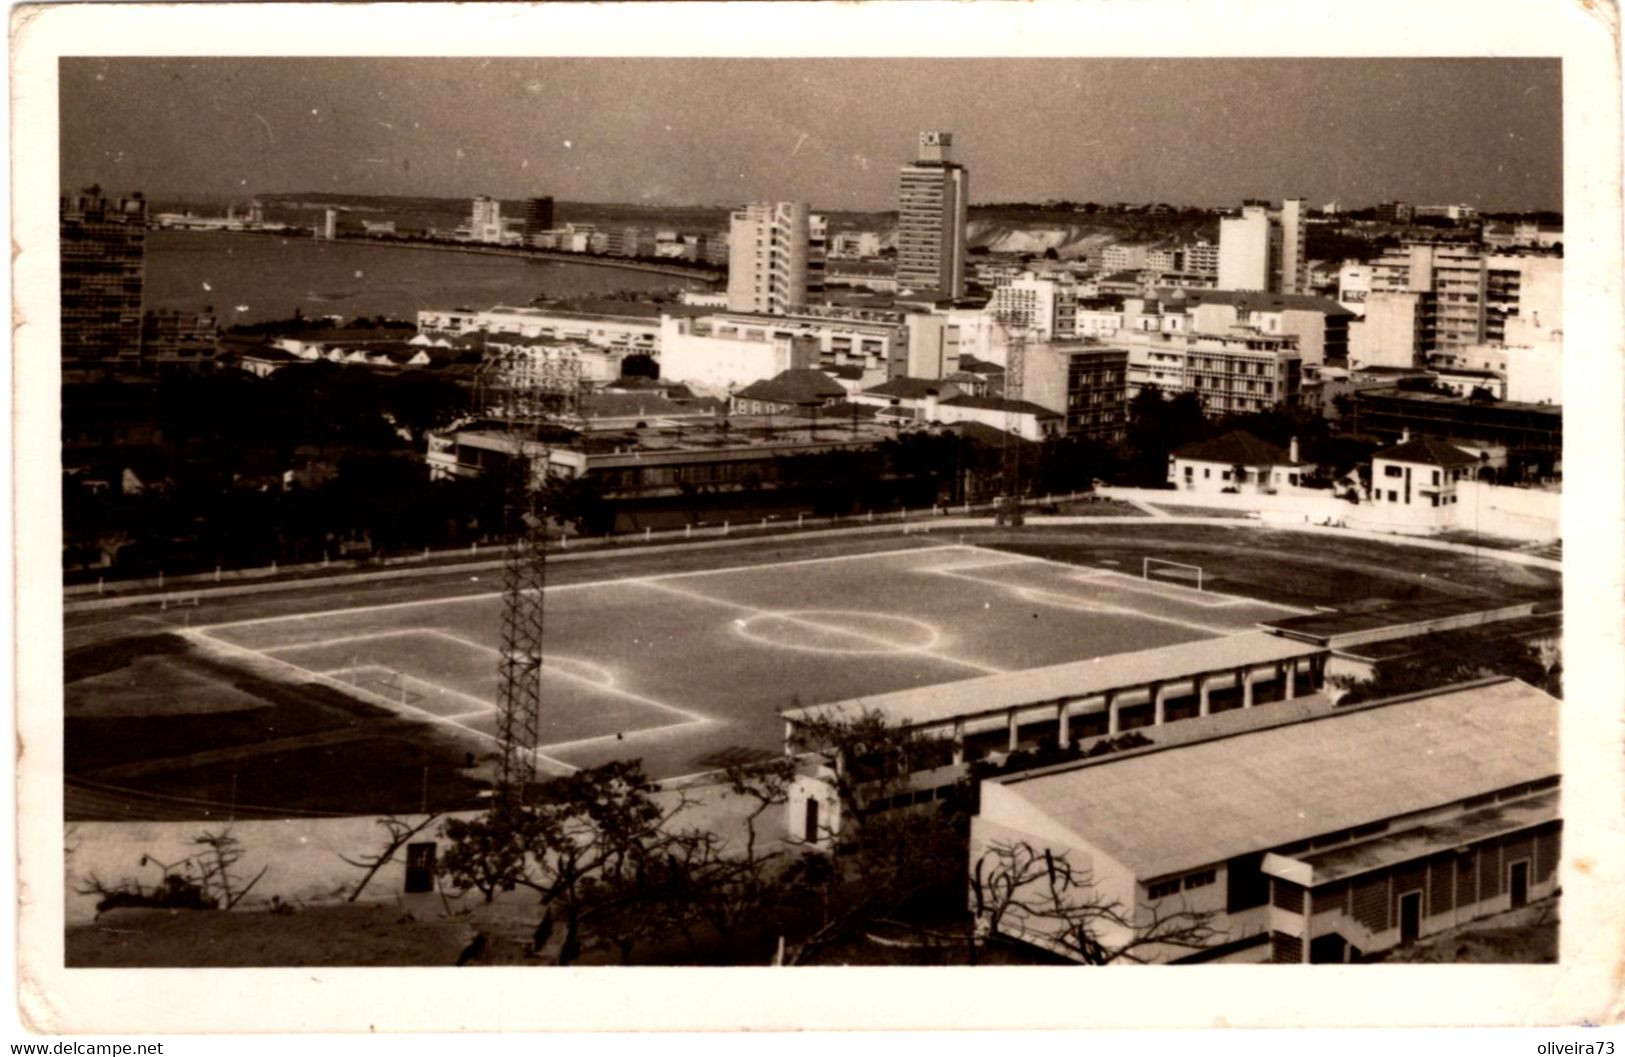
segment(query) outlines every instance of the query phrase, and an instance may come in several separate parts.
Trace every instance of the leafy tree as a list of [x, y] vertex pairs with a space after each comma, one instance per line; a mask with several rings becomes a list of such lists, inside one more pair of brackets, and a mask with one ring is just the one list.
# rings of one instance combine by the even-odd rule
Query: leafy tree
[[637, 377], [655, 379], [659, 379], [659, 363], [651, 356], [644, 353], [634, 353], [623, 358], [620, 369], [622, 378], [630, 378]]
[[1561, 666], [1555, 656], [1547, 657], [1525, 641], [1488, 634], [1482, 628], [1430, 633], [1413, 654], [1379, 665], [1372, 679], [1356, 681], [1348, 677], [1334, 677], [1333, 684], [1344, 690], [1341, 702], [1354, 703], [1431, 689], [1489, 676], [1511, 676], [1557, 696], [1561, 696]]
[[1147, 385], [1129, 403], [1127, 437], [1128, 459], [1127, 470], [1134, 483], [1156, 487], [1167, 483], [1168, 456], [1179, 446], [1209, 436], [1213, 429], [1204, 416], [1199, 396], [1192, 392], [1181, 392], [1168, 399], [1155, 385]]

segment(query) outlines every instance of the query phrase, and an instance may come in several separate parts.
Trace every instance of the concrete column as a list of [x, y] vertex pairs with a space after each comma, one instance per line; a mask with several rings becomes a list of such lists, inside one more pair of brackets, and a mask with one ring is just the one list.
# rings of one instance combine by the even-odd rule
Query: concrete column
[[1252, 680], [1252, 671], [1248, 668], [1237, 669], [1237, 678], [1242, 694], [1242, 708], [1249, 708], [1253, 707]]
[[1166, 683], [1157, 682], [1150, 686], [1154, 712], [1154, 725], [1159, 726], [1165, 724], [1165, 708], [1167, 693]]
[[1306, 886], [1304, 890], [1303, 901], [1303, 925], [1301, 949], [1301, 963], [1310, 964], [1310, 953], [1312, 921], [1312, 909], [1313, 897], [1312, 890]]
[[1019, 741], [1018, 712], [1016, 708], [1011, 708], [1008, 713], [1007, 721], [1008, 729], [1008, 750], [1012, 752], [1016, 751]]
[[1204, 673], [1196, 677], [1196, 684], [1199, 701], [1199, 716], [1208, 716], [1211, 712], [1210, 689], [1211, 673]]
[[952, 762], [957, 765], [965, 763], [964, 720], [956, 720], [953, 725], [952, 735], [953, 745], [953, 755]]
[[1298, 662], [1295, 658], [1286, 662], [1285, 673], [1284, 699], [1290, 699], [1296, 696], [1296, 675]]
[[1064, 750], [1070, 747], [1069, 730], [1069, 719], [1068, 702], [1064, 699], [1057, 703], [1057, 745]]
[[1105, 695], [1106, 709], [1108, 713], [1108, 735], [1117, 735], [1120, 731], [1120, 712], [1118, 700], [1120, 695], [1114, 692], [1110, 692]]

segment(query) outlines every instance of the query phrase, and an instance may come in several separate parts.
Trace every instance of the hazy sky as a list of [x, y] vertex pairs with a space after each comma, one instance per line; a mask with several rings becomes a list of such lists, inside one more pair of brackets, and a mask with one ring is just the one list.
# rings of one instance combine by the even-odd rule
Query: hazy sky
[[1297, 195], [1358, 205], [1389, 198], [1425, 203], [1467, 202], [1488, 209], [1562, 208], [1561, 64], [1555, 59], [1236, 60], [758, 59], [296, 59], [63, 59], [61, 69], [61, 185], [98, 183], [113, 191], [228, 193], [299, 191], [517, 197], [547, 193], [566, 200], [723, 204], [762, 199], [807, 199], [825, 208], [895, 209], [897, 165], [912, 158], [919, 129], [953, 131], [957, 158], [970, 169], [972, 202], [1057, 199], [1215, 204]]

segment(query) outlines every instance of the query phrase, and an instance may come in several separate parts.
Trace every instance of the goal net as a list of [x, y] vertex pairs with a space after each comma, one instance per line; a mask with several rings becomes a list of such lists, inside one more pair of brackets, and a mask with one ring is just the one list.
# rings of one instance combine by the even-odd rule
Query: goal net
[[1142, 579], [1149, 581], [1155, 575], [1160, 578], [1192, 581], [1197, 590], [1203, 590], [1204, 569], [1198, 565], [1156, 558], [1147, 557], [1142, 560]]

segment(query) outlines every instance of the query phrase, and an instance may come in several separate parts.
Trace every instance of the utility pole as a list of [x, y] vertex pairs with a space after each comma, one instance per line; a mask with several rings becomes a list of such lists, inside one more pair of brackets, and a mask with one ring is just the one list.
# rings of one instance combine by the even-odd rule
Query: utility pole
[[1017, 309], [1008, 309], [998, 313], [996, 319], [1006, 336], [1006, 355], [1004, 397], [1008, 405], [1002, 444], [1002, 493], [995, 518], [996, 524], [1019, 526], [1024, 523], [1021, 502], [1021, 440], [1019, 436], [1020, 416], [1014, 404], [1023, 398], [1026, 348], [1030, 320]]

